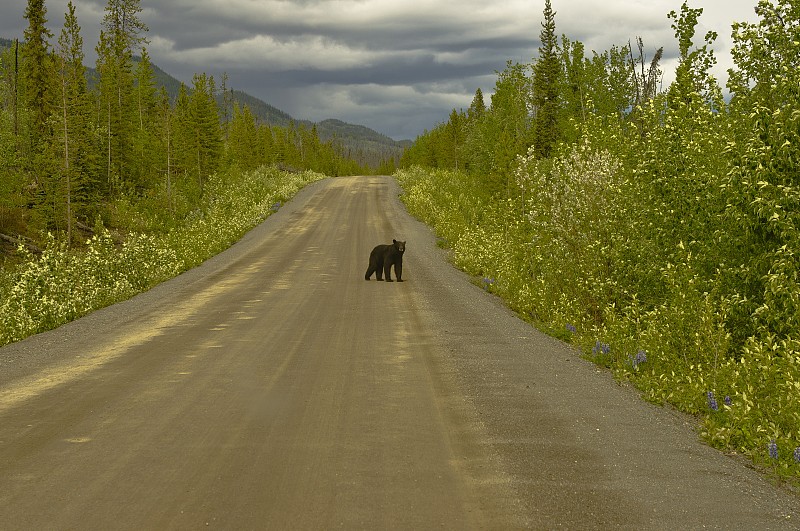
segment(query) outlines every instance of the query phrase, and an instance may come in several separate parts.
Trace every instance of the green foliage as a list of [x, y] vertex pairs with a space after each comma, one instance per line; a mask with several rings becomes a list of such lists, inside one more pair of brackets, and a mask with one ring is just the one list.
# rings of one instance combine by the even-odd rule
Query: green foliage
[[[230, 245], [300, 188], [325, 173], [333, 175], [366, 173], [365, 168], [348, 157], [332, 142], [322, 142], [315, 128], [289, 122], [280, 128], [259, 124], [247, 107], [232, 109], [223, 94], [221, 114], [215, 79], [202, 73], [194, 77], [191, 90], [182, 85], [173, 101], [164, 87], [158, 88], [147, 50], [139, 0], [108, 0], [97, 50], [97, 71], [87, 81], [79, 24], [71, 1], [55, 48], [51, 51], [43, 1], [30, 0], [25, 13], [30, 25], [21, 52], [21, 70], [16, 72], [16, 46], [0, 53], [0, 227], [3, 267], [0, 271], [0, 345], [48, 329], [93, 310], [123, 299], [195, 265]], [[91, 226], [106, 227], [85, 241]], [[10, 246], [13, 241], [25, 242], [15, 249]], [[43, 247], [41, 256], [30, 253]]]
[[541, 158], [549, 158], [556, 144], [560, 139], [560, 133], [558, 129], [559, 105], [559, 86], [562, 77], [561, 64], [558, 57], [557, 40], [555, 32], [555, 13], [552, 9], [550, 0], [545, 0], [544, 17], [540, 39], [539, 58], [533, 65], [532, 104], [534, 116], [533, 133], [533, 145], [537, 156]]
[[724, 182], [730, 197], [727, 213], [734, 231], [741, 236], [736, 241], [739, 257], [736, 282], [730, 292], [730, 298], [736, 304], [739, 323], [747, 333], [741, 340], [753, 335], [770, 337], [775, 336], [780, 340], [797, 338], [800, 325], [800, 261], [796, 254], [800, 244], [800, 180], [798, 172], [800, 161], [800, 104], [798, 65], [800, 14], [792, 3], [780, 1], [774, 4], [762, 0], [756, 11], [763, 17], [758, 24], [741, 24], [734, 27], [734, 55], [739, 69], [731, 71], [731, 88], [734, 92], [730, 112], [735, 119], [734, 140], [727, 145], [727, 152], [732, 164]]
[[46, 26], [47, 22], [46, 14], [47, 10], [43, 0], [29, 0], [25, 13], [25, 17], [28, 21], [29, 25], [25, 32], [25, 45], [22, 49], [22, 77], [25, 83], [23, 92], [26, 97], [26, 105], [33, 111], [32, 122], [32, 144], [34, 151], [47, 133], [47, 124], [52, 101], [49, 93], [50, 81], [50, 68], [49, 39], [53, 35]]
[[[510, 105], [514, 87], [524, 87], [512, 66], [498, 76], [498, 95], [480, 118], [466, 121], [466, 143], [477, 161], [460, 172], [414, 166], [397, 173], [410, 212], [433, 225], [453, 251], [453, 261], [543, 330], [575, 344], [589, 358], [635, 384], [649, 401], [671, 404], [702, 419], [704, 436], [714, 446], [749, 456], [756, 463], [800, 484], [800, 167], [800, 53], [800, 13], [792, 1], [760, 1], [758, 24], [734, 24], [734, 56], [737, 68], [731, 71], [732, 102], [727, 106], [712, 74], [714, 33], [706, 34], [698, 47], [693, 43], [702, 10], [684, 5], [669, 16], [681, 54], [675, 81], [663, 94], [656, 90], [660, 49], [648, 67], [640, 39], [638, 59], [630, 45], [583, 58], [583, 45], [563, 37], [559, 57], [563, 76], [558, 86], [560, 144], [547, 157], [536, 150], [536, 127], [531, 150], [508, 130], [530, 118], [523, 106]], [[447, 123], [419, 138], [406, 161], [417, 164], [436, 163]], [[415, 158], [421, 145], [437, 156]], [[492, 163], [513, 160], [510, 173]]]
[[132, 233], [120, 245], [105, 228], [87, 242], [85, 251], [77, 252], [50, 235], [46, 248], [40, 257], [31, 256], [23, 246], [18, 251], [24, 259], [20, 266], [0, 273], [0, 345], [16, 341], [35, 333], [51, 329], [96, 309], [128, 298], [184, 271], [227, 248], [245, 233], [272, 213], [275, 205], [291, 198], [301, 187], [325, 176], [311, 172], [289, 174], [271, 166], [224, 179], [217, 175], [208, 182], [208, 192], [204, 207], [165, 234]]

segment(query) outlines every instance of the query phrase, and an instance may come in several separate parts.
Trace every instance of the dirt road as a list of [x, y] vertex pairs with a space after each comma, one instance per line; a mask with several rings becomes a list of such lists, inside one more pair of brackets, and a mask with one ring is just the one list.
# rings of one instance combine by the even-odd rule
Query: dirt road
[[[791, 529], [800, 527], [800, 498], [775, 487], [744, 465], [701, 444], [684, 417], [645, 403], [563, 345], [536, 332], [449, 266], [428, 230], [406, 214], [397, 200], [397, 187], [388, 177], [335, 178], [310, 186], [227, 253], [147, 293], [49, 333], [0, 349], [0, 529], [429, 529], [565, 528], [570, 529]], [[394, 238], [408, 240], [402, 283], [364, 281], [370, 248]]]

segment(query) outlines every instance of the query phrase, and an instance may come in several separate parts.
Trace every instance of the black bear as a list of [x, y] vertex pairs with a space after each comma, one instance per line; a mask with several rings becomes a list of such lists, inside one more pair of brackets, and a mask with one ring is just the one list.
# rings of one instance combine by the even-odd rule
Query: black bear
[[370, 280], [371, 275], [375, 272], [377, 281], [382, 281], [384, 274], [386, 282], [392, 282], [390, 270], [393, 265], [398, 282], [403, 282], [402, 277], [402, 260], [406, 242], [394, 240], [392, 244], [378, 245], [372, 251], [369, 258], [369, 266], [365, 275], [365, 280]]

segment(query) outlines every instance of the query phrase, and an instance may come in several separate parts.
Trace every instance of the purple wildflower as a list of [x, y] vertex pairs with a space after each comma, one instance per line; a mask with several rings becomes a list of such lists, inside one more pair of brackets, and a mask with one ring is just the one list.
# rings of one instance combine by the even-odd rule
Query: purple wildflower
[[724, 399], [724, 402], [726, 406], [731, 406], [732, 404], [732, 400], [730, 396], [728, 395], [726, 395]]
[[575, 326], [571, 324], [567, 324], [566, 327], [567, 331], [568, 331], [574, 334], [575, 332], [576, 334], [577, 330]]
[[798, 448], [795, 448], [793, 455], [795, 461], [799, 463], [800, 463], [800, 447], [796, 447]]
[[714, 411], [718, 411], [719, 407], [715, 397], [714, 396], [713, 392], [709, 391], [707, 394], [708, 405], [711, 410]]
[[768, 450], [769, 456], [773, 459], [778, 459], [778, 447], [775, 440], [773, 438], [768, 445]]
[[639, 365], [646, 362], [647, 360], [647, 356], [645, 351], [640, 349], [637, 353], [633, 361], [634, 361], [634, 367], [638, 367], [638, 365]]
[[600, 353], [604, 354], [608, 354], [610, 351], [610, 347], [608, 344], [600, 342], [601, 341], [597, 340], [595, 345], [593, 348], [592, 352], [595, 356], [596, 355]]

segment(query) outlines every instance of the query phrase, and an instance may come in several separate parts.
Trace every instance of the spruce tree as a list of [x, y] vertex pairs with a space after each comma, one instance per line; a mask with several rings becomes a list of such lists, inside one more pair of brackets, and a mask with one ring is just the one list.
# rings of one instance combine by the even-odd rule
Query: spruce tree
[[29, 24], [24, 33], [25, 41], [22, 54], [25, 101], [27, 107], [32, 116], [31, 131], [33, 145], [37, 147], [47, 132], [47, 125], [52, 107], [52, 100], [49, 92], [51, 88], [50, 67], [50, 49], [49, 39], [54, 37], [47, 27], [46, 8], [43, 0], [28, 0], [25, 16]]
[[50, 118], [53, 108], [53, 70], [49, 40], [53, 34], [47, 29], [46, 8], [43, 0], [29, 0], [25, 13], [25, 17], [29, 24], [24, 33], [25, 43], [22, 49], [21, 80], [22, 84], [21, 91], [23, 109], [21, 153], [21, 160], [24, 164], [27, 182], [25, 189], [34, 196], [28, 198], [28, 203], [35, 205], [35, 220], [46, 224], [52, 220], [49, 186], [54, 169], [54, 162], [50, 147], [52, 132]]
[[97, 46], [97, 69], [100, 75], [100, 122], [106, 129], [106, 169], [110, 192], [118, 192], [122, 184], [126, 188], [136, 187], [137, 183], [129, 181], [134, 161], [137, 156], [133, 139], [137, 121], [134, 95], [133, 54], [148, 42], [142, 34], [147, 31], [147, 26], [140, 21], [138, 16], [141, 11], [138, 0], [109, 0], [105, 10], [100, 40]]
[[171, 156], [175, 188], [185, 192], [191, 188], [188, 175], [191, 170], [193, 161], [192, 148], [194, 136], [191, 125], [191, 117], [189, 91], [185, 84], [181, 83], [173, 112], [173, 117], [171, 121], [171, 132], [172, 143]]
[[136, 65], [134, 92], [136, 110], [135, 115], [136, 121], [133, 136], [135, 151], [132, 180], [140, 190], [152, 188], [155, 183], [159, 165], [163, 157], [163, 149], [156, 126], [158, 118], [156, 91], [152, 67], [147, 49], [143, 49], [142, 54]]
[[233, 116], [228, 128], [227, 155], [229, 163], [235, 165], [241, 170], [246, 171], [254, 169], [261, 163], [259, 156], [259, 139], [255, 119], [248, 106], [240, 108], [238, 104], [233, 105]]
[[88, 142], [90, 127], [90, 103], [85, 72], [83, 47], [83, 43], [73, 3], [69, 2], [64, 25], [58, 41], [55, 57], [59, 84], [57, 109], [58, 127], [55, 134], [62, 161], [58, 177], [57, 195], [65, 209], [63, 216], [66, 222], [67, 241], [72, 242], [73, 220], [78, 211], [73, 207], [81, 205], [81, 193], [84, 183], [84, 178], [89, 172], [89, 165], [91, 147]]
[[189, 125], [193, 139], [191, 141], [194, 160], [192, 164], [201, 195], [202, 195], [206, 179], [217, 170], [223, 150], [222, 138], [219, 115], [215, 97], [215, 82], [213, 77], [205, 74], [196, 74], [193, 79], [193, 90], [189, 97], [190, 119]]
[[536, 155], [541, 158], [549, 158], [559, 138], [558, 124], [559, 104], [558, 97], [560, 70], [560, 64], [557, 51], [557, 41], [555, 31], [555, 13], [552, 9], [550, 0], [545, 0], [544, 20], [540, 37], [539, 57], [533, 66], [533, 105], [534, 115], [533, 140]]
[[467, 112], [467, 118], [471, 123], [481, 118], [486, 110], [484, 98], [483, 93], [479, 87], [476, 91], [470, 106]]

